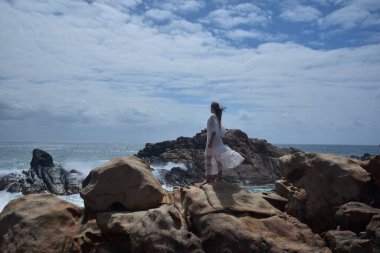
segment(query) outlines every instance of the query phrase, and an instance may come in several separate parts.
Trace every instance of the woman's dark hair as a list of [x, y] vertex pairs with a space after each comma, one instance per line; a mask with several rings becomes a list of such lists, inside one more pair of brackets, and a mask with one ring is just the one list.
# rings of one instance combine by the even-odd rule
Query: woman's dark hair
[[220, 107], [219, 103], [215, 102], [212, 102], [211, 105], [211, 107], [214, 111], [219, 121], [219, 125], [221, 125], [222, 116], [222, 112], [227, 108], [225, 107]]

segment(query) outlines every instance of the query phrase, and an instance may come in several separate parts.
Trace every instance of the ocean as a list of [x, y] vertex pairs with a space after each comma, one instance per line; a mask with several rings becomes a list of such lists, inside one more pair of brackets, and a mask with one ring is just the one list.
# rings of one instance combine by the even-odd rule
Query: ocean
[[[108, 143], [77, 143], [55, 142], [44, 142], [0, 141], [0, 176], [14, 172], [19, 172], [29, 169], [33, 149], [38, 148], [46, 151], [52, 155], [54, 162], [62, 165], [65, 169], [69, 170], [74, 169], [81, 172], [86, 176], [93, 169], [100, 166], [113, 158], [123, 156], [130, 156], [135, 154], [146, 145], [144, 144]], [[306, 152], [331, 153], [344, 156], [361, 156], [365, 153], [375, 154], [379, 154], [380, 150], [379, 146], [373, 145], [316, 145], [280, 144], [279, 147], [294, 147]], [[0, 212], [10, 200], [20, 197], [22, 193], [9, 193], [5, 191], [0, 191]], [[82, 207], [83, 201], [78, 194], [59, 197]], [[259, 192], [269, 191], [273, 189], [273, 185], [261, 185], [248, 188], [252, 191]], [[173, 164], [165, 164], [161, 166], [151, 166], [155, 169], [169, 169], [173, 167]], [[169, 191], [173, 188], [163, 185]], [[184, 167], [182, 163], [175, 166]], [[157, 177], [159, 177], [158, 173], [152, 172]]]

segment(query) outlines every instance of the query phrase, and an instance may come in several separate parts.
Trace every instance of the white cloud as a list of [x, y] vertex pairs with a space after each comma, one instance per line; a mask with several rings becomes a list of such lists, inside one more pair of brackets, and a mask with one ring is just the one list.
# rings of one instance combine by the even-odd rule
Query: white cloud
[[317, 9], [313, 7], [309, 6], [301, 5], [296, 4], [298, 5], [289, 4], [284, 8], [283, 9], [281, 14], [280, 15], [281, 18], [288, 21], [295, 22], [309, 22], [317, 20], [321, 15], [321, 12]]
[[174, 12], [183, 13], [185, 14], [197, 12], [204, 8], [206, 5], [204, 1], [202, 0], [167, 0], [165, 1], [154, 1], [153, 5], [157, 8], [160, 8]]
[[318, 20], [318, 24], [323, 28], [327, 28], [336, 26], [346, 30], [351, 29], [357, 27], [368, 27], [373, 26], [380, 25], [380, 15], [378, 12], [380, 9], [380, 2], [376, 0], [353, 0], [348, 4], [337, 10]]
[[[13, 6], [5, 2], [0, 2], [0, 139], [15, 138], [42, 138], [49, 133], [48, 138], [65, 138], [71, 135], [75, 138], [110, 138], [115, 141], [130, 138], [140, 138], [147, 140], [169, 139], [182, 135], [188, 136], [205, 127], [210, 101], [216, 100], [229, 107], [224, 117], [226, 127], [243, 129], [252, 137], [268, 138], [277, 142], [291, 142], [291, 138], [298, 138], [296, 142], [308, 142], [310, 131], [321, 140], [334, 140], [338, 142], [355, 134], [353, 128], [349, 131], [354, 118], [364, 123], [359, 133], [367, 143], [377, 141], [380, 109], [378, 100], [379, 92], [380, 45], [376, 44], [362, 47], [331, 50], [316, 50], [294, 43], [265, 43], [255, 48], [236, 48], [215, 37], [201, 25], [178, 18], [161, 28], [144, 23], [145, 15], [140, 16], [102, 3], [87, 4], [83, 2], [72, 1], [52, 2], [43, 11], [37, 6], [38, 12], [27, 2], [19, 2]], [[236, 28], [235, 38], [255, 37], [254, 30], [242, 31]], [[346, 127], [346, 132], [334, 129]], [[58, 10], [63, 15], [53, 15]], [[335, 136], [324, 136], [328, 132]]]
[[271, 12], [262, 10], [262, 9], [250, 3], [237, 4], [239, 5], [230, 6], [212, 11], [204, 20], [205, 23], [210, 23], [216, 26], [224, 28], [231, 28], [236, 27], [240, 25], [261, 25], [259, 26], [265, 25], [269, 23], [271, 19]]
[[229, 39], [240, 41], [250, 39], [254, 39], [260, 41], [273, 41], [271, 42], [278, 41], [283, 41], [288, 39], [288, 36], [283, 34], [275, 35], [257, 30], [251, 30], [235, 29], [233, 30], [229, 30], [225, 32], [226, 37], [231, 38]]
[[145, 14], [145, 16], [155, 20], [158, 21], [163, 21], [173, 19], [175, 17], [170, 11], [157, 9], [149, 9]]

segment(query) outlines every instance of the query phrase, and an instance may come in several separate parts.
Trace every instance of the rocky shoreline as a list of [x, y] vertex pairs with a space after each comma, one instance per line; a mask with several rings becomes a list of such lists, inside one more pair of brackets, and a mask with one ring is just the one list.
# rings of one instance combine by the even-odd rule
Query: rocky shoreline
[[279, 168], [284, 177], [276, 182], [276, 192], [259, 194], [247, 191], [234, 184], [226, 182], [222, 183], [198, 184], [177, 188], [172, 192], [167, 192], [154, 177], [148, 163], [138, 157], [126, 157], [116, 158], [102, 166], [93, 170], [83, 182], [83, 188], [80, 192], [85, 204], [85, 208], [80, 208], [49, 193], [30, 194], [9, 202], [0, 215], [0, 238], [1, 252], [199, 252], [245, 252], [380, 252], [380, 221], [378, 172], [380, 167], [380, 155], [366, 161], [330, 155], [299, 152], [291, 155], [285, 155], [279, 159]]
[[[364, 159], [324, 154], [298, 152], [294, 149], [280, 149], [263, 140], [251, 139], [239, 130], [229, 130], [224, 141], [247, 159], [233, 175], [226, 174], [223, 183], [214, 182], [203, 185], [199, 184], [203, 179], [203, 167], [204, 131], [191, 138], [180, 137], [176, 140], [147, 145], [137, 156], [116, 158], [93, 170], [85, 179], [75, 171], [66, 171], [59, 165], [54, 164], [52, 157], [42, 150], [34, 150], [30, 169], [17, 176], [0, 178], [0, 187], [21, 191], [26, 195], [9, 202], [0, 214], [0, 252], [70, 252], [81, 253], [100, 252], [104, 253], [133, 252], [190, 252], [194, 253], [235, 252], [239, 253], [252, 252], [358, 252], [380, 253], [380, 156], [368, 156]], [[187, 170], [175, 168], [163, 175], [176, 188], [171, 192], [166, 191], [152, 173], [151, 163], [170, 162], [185, 163]], [[239, 179], [246, 185], [265, 181], [275, 183], [275, 190], [271, 192], [253, 193], [236, 184]], [[81, 208], [55, 196], [79, 191], [86, 207]], [[260, 179], [255, 181], [252, 174]]]
[[21, 192], [24, 194], [48, 192], [59, 195], [67, 195], [79, 193], [82, 187], [83, 174], [75, 170], [66, 171], [61, 165], [53, 163], [53, 157], [48, 153], [40, 149], [34, 149], [32, 159], [30, 163], [30, 169], [19, 174], [17, 173], [11, 173], [0, 178], [0, 191], [6, 190], [9, 192]]
[[[258, 185], [272, 183], [281, 177], [278, 166], [278, 158], [284, 155], [290, 154], [300, 151], [293, 148], [279, 148], [269, 143], [265, 140], [250, 138], [243, 131], [236, 129], [228, 129], [223, 139], [224, 143], [241, 154], [245, 159], [244, 163], [234, 169], [224, 172], [223, 179], [225, 182], [238, 183], [244, 185]], [[148, 143], [143, 149], [138, 152], [137, 156], [145, 160], [151, 164], [163, 164], [168, 162], [181, 163], [185, 164], [186, 170], [179, 167], [173, 167], [170, 171], [164, 170], [159, 171], [160, 175], [169, 186], [181, 186], [190, 185], [195, 182], [200, 182], [204, 180], [205, 169], [204, 168], [204, 153], [207, 135], [205, 129], [192, 137], [180, 137], [175, 140], [161, 142], [153, 144]]]

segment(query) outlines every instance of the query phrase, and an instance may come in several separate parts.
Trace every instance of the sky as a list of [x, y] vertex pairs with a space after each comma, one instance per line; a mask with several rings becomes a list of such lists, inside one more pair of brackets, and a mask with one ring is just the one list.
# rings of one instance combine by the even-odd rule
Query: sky
[[144, 143], [174, 139], [180, 136], [191, 136], [205, 128], [210, 112], [210, 103], [215, 100], [227, 108], [223, 115], [223, 123], [226, 128], [237, 128], [247, 133], [249, 137], [263, 139], [276, 144], [380, 144], [380, 0], [265, 0], [249, 1], [201, 0], [123, 0], [0, 0], [0, 140], [118, 142]]

